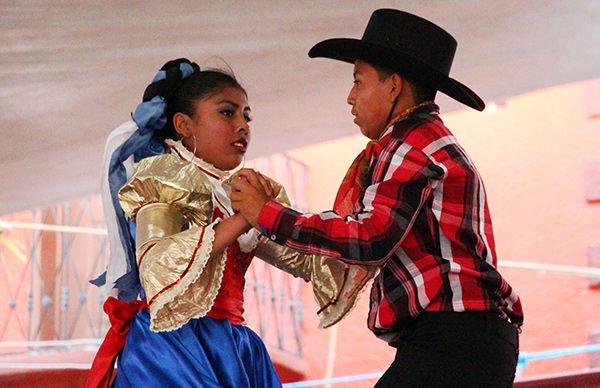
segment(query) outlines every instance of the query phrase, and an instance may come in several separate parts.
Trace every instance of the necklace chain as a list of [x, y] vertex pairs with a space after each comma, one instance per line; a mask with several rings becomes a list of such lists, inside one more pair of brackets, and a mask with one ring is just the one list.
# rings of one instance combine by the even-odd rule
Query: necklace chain
[[392, 120], [390, 122], [394, 124], [394, 125], [403, 119], [407, 117], [416, 110], [421, 107], [432, 104], [435, 102], [432, 100], [428, 100], [412, 106], [408, 108], [405, 110]]

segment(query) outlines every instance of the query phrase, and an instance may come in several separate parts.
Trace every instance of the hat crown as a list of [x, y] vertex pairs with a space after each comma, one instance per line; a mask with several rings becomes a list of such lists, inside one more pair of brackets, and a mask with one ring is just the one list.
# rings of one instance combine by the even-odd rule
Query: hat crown
[[309, 57], [325, 57], [352, 63], [359, 59], [375, 65], [383, 66], [432, 90], [440, 91], [460, 102], [480, 111], [485, 108], [485, 103], [476, 93], [460, 82], [449, 77], [451, 67], [457, 47], [457, 41], [447, 32], [433, 23], [413, 14], [393, 9], [380, 9], [373, 12], [361, 39], [347, 38], [335, 38], [322, 41], [313, 46], [309, 52]]
[[394, 9], [380, 9], [373, 12], [361, 40], [394, 51], [389, 54], [393, 56], [393, 52], [400, 52], [426, 64], [448, 77], [457, 46], [457, 41], [447, 32], [435, 24], [415, 15]]

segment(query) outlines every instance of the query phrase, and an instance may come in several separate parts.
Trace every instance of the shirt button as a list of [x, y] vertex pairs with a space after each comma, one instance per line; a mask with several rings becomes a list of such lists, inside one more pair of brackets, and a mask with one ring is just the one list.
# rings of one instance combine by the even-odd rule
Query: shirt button
[[271, 240], [275, 241], [276, 239], [276, 235], [274, 234], [273, 233], [270, 237]]

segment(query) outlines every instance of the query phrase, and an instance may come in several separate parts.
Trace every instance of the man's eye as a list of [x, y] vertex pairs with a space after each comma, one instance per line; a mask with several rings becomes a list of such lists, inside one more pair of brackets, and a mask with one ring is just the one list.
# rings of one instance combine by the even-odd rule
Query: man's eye
[[360, 81], [356, 80], [354, 80], [353, 83], [355, 85], [359, 85], [360, 83]]

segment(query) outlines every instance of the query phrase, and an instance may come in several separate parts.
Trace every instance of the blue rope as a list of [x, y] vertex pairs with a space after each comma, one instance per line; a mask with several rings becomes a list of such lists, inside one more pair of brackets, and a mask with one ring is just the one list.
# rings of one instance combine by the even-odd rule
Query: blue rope
[[[558, 349], [536, 352], [520, 352], [517, 368], [518, 372], [530, 361], [552, 358], [556, 358], [583, 353], [600, 352], [600, 343], [594, 344], [575, 347]], [[379, 378], [383, 375], [383, 371], [382, 372], [374, 373], [346, 376], [326, 379], [302, 381], [283, 384], [283, 388], [288, 388], [307, 387], [356, 381], [375, 379]]]
[[306, 387], [322, 385], [329, 384], [333, 384], [346, 382], [366, 380], [375, 379], [379, 379], [383, 375], [383, 372], [375, 373], [356, 375], [339, 377], [327, 379], [304, 381], [283, 384], [283, 387], [288, 388]]
[[520, 352], [518, 363], [518, 368], [519, 372], [527, 363], [531, 361], [551, 358], [555, 358], [567, 356], [581, 353], [600, 352], [600, 343], [598, 344], [594, 344], [575, 347], [551, 350], [536, 352]]

